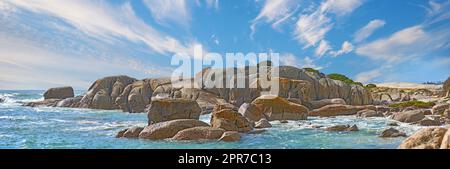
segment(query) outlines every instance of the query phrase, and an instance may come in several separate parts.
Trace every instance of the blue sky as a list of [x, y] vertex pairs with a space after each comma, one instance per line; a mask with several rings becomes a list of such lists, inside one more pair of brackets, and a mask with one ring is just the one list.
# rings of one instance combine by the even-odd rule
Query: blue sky
[[205, 50], [223, 54], [227, 52], [278, 52], [281, 57], [281, 64], [302, 67], [313, 67], [325, 73], [340, 73], [365, 83], [443, 81], [450, 75], [450, 0], [403, 0], [399, 1], [385, 0], [274, 0], [159, 0], [127, 1], [111, 0], [107, 1], [85, 0], [0, 0], [0, 89], [43, 89], [56, 86], [71, 85], [78, 89], [85, 89], [95, 80], [104, 76], [124, 74], [138, 78], [169, 76], [175, 67], [170, 66], [171, 55], [181, 52], [192, 53], [194, 45], [201, 45]]

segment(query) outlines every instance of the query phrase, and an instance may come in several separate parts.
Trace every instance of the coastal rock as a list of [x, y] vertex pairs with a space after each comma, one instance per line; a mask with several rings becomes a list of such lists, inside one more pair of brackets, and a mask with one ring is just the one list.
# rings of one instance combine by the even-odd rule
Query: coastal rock
[[450, 77], [448, 77], [446, 81], [443, 83], [443, 89], [445, 94], [446, 92], [445, 96], [449, 97], [450, 95], [450, 89], [449, 91], [450, 83]]
[[441, 124], [440, 120], [438, 119], [433, 119], [425, 118], [421, 120], [417, 123], [421, 126], [440, 126]]
[[145, 139], [158, 140], [162, 139], [171, 138], [176, 135], [179, 131], [189, 128], [197, 127], [202, 126], [208, 126], [210, 125], [206, 123], [198, 120], [192, 119], [177, 119], [179, 120], [175, 120], [158, 123], [153, 124], [146, 127], [140, 132], [139, 137], [140, 138]]
[[57, 104], [60, 100], [61, 102], [61, 99], [44, 99], [46, 100], [33, 102], [24, 103], [23, 106], [33, 107], [44, 106], [52, 107], [56, 107]]
[[67, 98], [62, 100], [57, 103], [56, 107], [68, 107], [75, 108], [80, 106], [80, 102], [83, 97], [84, 96], [76, 96], [78, 97]]
[[384, 115], [383, 114], [378, 112], [374, 110], [366, 109], [362, 110], [357, 112], [357, 117], [367, 118], [368, 117], [384, 117]]
[[201, 109], [196, 101], [187, 99], [161, 99], [157, 100], [153, 100], [147, 110], [148, 116], [148, 125], [155, 123], [172, 120], [179, 119], [197, 119], [198, 121], [201, 111]]
[[406, 133], [400, 131], [394, 128], [390, 128], [383, 130], [379, 136], [380, 137], [406, 137]]
[[442, 141], [446, 132], [447, 132], [447, 129], [439, 127], [434, 127], [436, 128], [425, 128], [420, 130], [409, 137], [402, 142], [399, 147], [401, 149], [439, 149], [441, 146]]
[[447, 132], [444, 134], [440, 148], [441, 149], [450, 149], [450, 129], [447, 129]]
[[398, 123], [394, 122], [390, 122], [386, 125], [389, 126], [399, 126]]
[[127, 76], [112, 76], [110, 77], [106, 77], [98, 80], [93, 83], [88, 90], [88, 91], [81, 100], [80, 107], [82, 108], [101, 109], [110, 110], [115, 109], [119, 109], [119, 106], [115, 102], [115, 101], [123, 91], [127, 85], [128, 85], [138, 80]]
[[194, 128], [190, 128], [179, 131], [172, 139], [177, 140], [216, 140], [221, 138], [225, 131], [225, 130], [219, 128], [207, 127], [192, 127]]
[[74, 91], [72, 87], [60, 87], [56, 88], [52, 88], [48, 89], [43, 95], [45, 100], [46, 99], [64, 99], [74, 97]]
[[308, 110], [307, 108], [301, 105], [290, 102], [278, 96], [269, 95], [265, 95], [257, 98], [250, 104], [246, 104], [240, 107], [239, 112], [244, 116], [250, 120], [255, 122], [260, 120], [261, 118], [265, 118], [270, 121], [277, 120], [306, 120], [307, 116]]
[[334, 126], [333, 126], [325, 128], [326, 131], [359, 131], [358, 127], [355, 125], [349, 126], [351, 125], [336, 125]]
[[5, 99], [1, 98], [0, 99], [0, 103], [6, 102], [5, 101]]
[[311, 101], [310, 103], [313, 109], [317, 109], [328, 105], [336, 105], [334, 104], [346, 105], [346, 103], [344, 99], [339, 98], [336, 98], [332, 99], [324, 99], [315, 101]]
[[140, 133], [142, 132], [144, 128], [142, 127], [131, 127], [133, 128], [126, 129], [119, 131], [117, 135], [115, 136], [118, 138], [124, 137], [125, 138], [138, 138]]
[[268, 120], [264, 118], [262, 118], [262, 119], [255, 123], [255, 128], [268, 128], [272, 127], [272, 126]]
[[220, 139], [219, 139], [220, 141], [231, 142], [239, 141], [241, 139], [241, 135], [237, 132], [233, 131], [226, 131], [228, 132], [224, 132]]
[[425, 116], [422, 110], [411, 110], [407, 111], [399, 112], [395, 114], [394, 113], [393, 119], [398, 121], [408, 123], [412, 123], [417, 122], [425, 118]]
[[432, 107], [432, 114], [437, 115], [443, 114], [446, 111], [444, 110], [450, 109], [450, 104], [448, 103], [444, 103], [442, 104], [438, 104]]
[[335, 116], [354, 115], [359, 111], [366, 109], [370, 110], [374, 110], [376, 109], [375, 106], [370, 105], [364, 106], [341, 105], [328, 105], [321, 108], [310, 111], [308, 115], [311, 116], [315, 116], [326, 117]]
[[211, 122], [212, 127], [224, 129], [226, 131], [230, 131], [247, 132], [252, 130], [253, 128], [251, 123], [243, 116], [237, 112], [231, 109], [222, 109], [222, 110], [214, 112], [212, 114], [210, 124]]

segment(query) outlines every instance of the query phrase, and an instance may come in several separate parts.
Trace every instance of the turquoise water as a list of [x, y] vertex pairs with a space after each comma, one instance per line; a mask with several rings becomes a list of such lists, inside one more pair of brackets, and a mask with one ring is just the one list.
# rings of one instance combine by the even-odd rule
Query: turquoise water
[[[241, 141], [230, 143], [211, 141], [177, 142], [169, 140], [154, 141], [134, 139], [114, 138], [115, 134], [122, 129], [133, 126], [145, 126], [147, 122], [146, 113], [132, 114], [115, 111], [61, 108], [37, 107], [33, 108], [20, 106], [19, 102], [41, 100], [43, 91], [0, 91], [0, 97], [6, 99], [5, 103], [0, 103], [0, 148], [7, 149], [69, 149], [131, 149], [140, 148], [144, 149], [191, 148], [252, 148], [259, 149], [284, 148], [288, 149], [293, 148], [307, 149], [311, 148], [318, 149], [334, 148], [341, 149], [377, 149], [396, 148], [404, 138], [397, 138], [383, 139], [376, 136], [384, 129], [389, 120], [384, 118], [378, 118], [360, 119], [355, 117], [319, 118], [310, 118], [306, 121], [291, 121], [285, 125], [278, 122], [272, 122], [273, 127], [261, 134], [245, 135]], [[356, 124], [361, 129], [357, 132], [329, 132], [313, 128], [312, 125], [332, 126], [337, 124]], [[410, 134], [418, 128], [402, 123], [398, 128]], [[210, 115], [202, 115], [201, 120], [209, 122]], [[82, 90], [76, 93], [81, 94]]]

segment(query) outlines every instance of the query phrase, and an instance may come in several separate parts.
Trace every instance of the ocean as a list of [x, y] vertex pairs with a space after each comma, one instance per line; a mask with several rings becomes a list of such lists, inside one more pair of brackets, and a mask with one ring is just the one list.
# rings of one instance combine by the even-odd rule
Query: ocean
[[[289, 123], [271, 122], [273, 127], [260, 134], [246, 134], [239, 142], [201, 141], [181, 141], [164, 140], [156, 141], [137, 139], [115, 138], [116, 133], [125, 128], [133, 126], [145, 126], [147, 122], [147, 117], [145, 113], [130, 114], [119, 111], [65, 108], [45, 107], [21, 107], [22, 102], [42, 100], [44, 91], [36, 90], [20, 91], [0, 90], [0, 97], [6, 100], [0, 104], [0, 149], [7, 149], [392, 149], [397, 147], [404, 138], [379, 138], [378, 135], [382, 130], [387, 128], [386, 124], [393, 120], [385, 118], [359, 118], [352, 116], [344, 116], [329, 118], [308, 117], [307, 121], [289, 121]], [[330, 126], [338, 124], [356, 124], [360, 130], [356, 132], [331, 132], [316, 128], [312, 126]], [[399, 122], [396, 128], [410, 134], [421, 127]], [[210, 115], [201, 115], [200, 120], [210, 123]], [[76, 91], [77, 96], [85, 91]]]

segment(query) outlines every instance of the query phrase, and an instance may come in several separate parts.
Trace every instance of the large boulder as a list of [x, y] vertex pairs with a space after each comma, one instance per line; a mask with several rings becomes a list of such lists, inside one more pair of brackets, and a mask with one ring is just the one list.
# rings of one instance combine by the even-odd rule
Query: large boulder
[[402, 122], [408, 123], [412, 123], [417, 122], [425, 118], [425, 116], [423, 110], [410, 110], [408, 111], [399, 112], [395, 114], [394, 114], [392, 118], [395, 120]]
[[443, 104], [438, 104], [432, 107], [432, 114], [436, 115], [440, 115], [444, 113], [446, 111], [444, 110], [450, 109], [450, 103], [441, 103]]
[[179, 131], [172, 139], [177, 140], [216, 140], [221, 138], [225, 131], [225, 130], [219, 128], [209, 127], [192, 127], [194, 128], [190, 128]]
[[138, 80], [127, 76], [112, 76], [110, 77], [106, 77], [98, 80], [94, 82], [88, 90], [88, 91], [82, 99], [80, 105], [81, 108], [104, 109], [109, 110], [115, 109], [119, 109], [119, 106], [114, 102], [120, 95], [122, 93], [126, 86]]
[[359, 111], [367, 109], [370, 110], [376, 110], [375, 106], [370, 105], [362, 106], [342, 105], [328, 105], [321, 108], [310, 111], [308, 115], [311, 116], [329, 117], [334, 116], [354, 115]]
[[44, 95], [44, 99], [64, 99], [74, 97], [74, 91], [72, 87], [60, 87], [56, 88], [51, 88], [46, 91], [43, 95]]
[[420, 130], [409, 137], [402, 142], [399, 147], [401, 149], [438, 149], [441, 147], [442, 141], [447, 130], [446, 128], [436, 127], [434, 128], [425, 128]]
[[391, 127], [392, 128], [390, 128], [383, 130], [379, 136], [380, 137], [386, 138], [389, 137], [406, 137], [406, 133], [400, 131], [396, 129]]
[[201, 109], [196, 101], [188, 99], [159, 99], [157, 100], [153, 100], [147, 110], [148, 116], [148, 124], [150, 124], [178, 119], [199, 119], [200, 114], [202, 110]]
[[445, 134], [444, 134], [440, 148], [441, 149], [450, 149], [450, 130], [449, 128]]
[[241, 139], [241, 135], [237, 132], [233, 131], [226, 131], [228, 132], [224, 132], [220, 139], [219, 139], [220, 141], [231, 142], [239, 141]]
[[122, 130], [118, 132], [119, 133], [115, 136], [118, 138], [124, 137], [125, 138], [138, 138], [140, 133], [142, 132], [144, 128], [142, 127], [130, 127], [132, 128]]
[[82, 100], [83, 96], [76, 96], [78, 97], [67, 98], [62, 100], [57, 103], [56, 107], [68, 107], [75, 108], [80, 106], [81, 98]]
[[192, 119], [177, 119], [179, 120], [175, 120], [158, 123], [152, 124], [146, 127], [140, 132], [139, 137], [139, 138], [146, 139], [157, 140], [171, 138], [176, 135], [179, 131], [189, 128], [204, 126], [208, 126], [210, 125], [206, 123], [198, 120]]
[[250, 120], [254, 122], [258, 121], [262, 118], [265, 118], [270, 121], [277, 120], [307, 120], [308, 109], [304, 106], [294, 103], [288, 101], [278, 96], [270, 95], [264, 95], [257, 98], [250, 104], [246, 104], [240, 107], [239, 112], [244, 116]]
[[380, 112], [375, 111], [377, 110], [365, 109], [357, 112], [357, 117], [367, 118], [370, 117], [384, 117], [384, 115]]
[[262, 118], [262, 119], [255, 123], [255, 128], [268, 128], [272, 127], [272, 126], [268, 120], [264, 118]]
[[243, 116], [236, 111], [231, 109], [223, 109], [212, 113], [211, 120], [210, 124], [211, 123], [212, 127], [219, 128], [221, 128], [227, 131], [250, 132], [253, 129], [252, 124]]
[[317, 109], [328, 105], [332, 105], [337, 104], [346, 105], [346, 103], [344, 99], [338, 98], [335, 98], [331, 99], [325, 99], [313, 101], [310, 102], [311, 106], [313, 109]]

